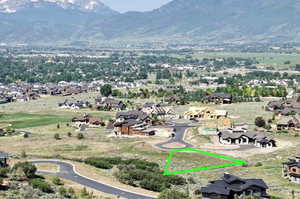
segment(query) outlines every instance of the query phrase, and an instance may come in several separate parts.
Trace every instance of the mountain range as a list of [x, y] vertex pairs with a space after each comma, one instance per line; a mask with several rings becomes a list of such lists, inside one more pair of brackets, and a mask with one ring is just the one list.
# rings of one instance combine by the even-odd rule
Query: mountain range
[[113, 10], [98, 0], [0, 0], [0, 42], [39, 43], [67, 42], [86, 41], [94, 42], [101, 41], [139, 41], [143, 40], [154, 41], [192, 41], [205, 43], [234, 42], [300, 42], [300, 0], [206, 0], [174, 0], [158, 9], [147, 12], [129, 12], [122, 14]]

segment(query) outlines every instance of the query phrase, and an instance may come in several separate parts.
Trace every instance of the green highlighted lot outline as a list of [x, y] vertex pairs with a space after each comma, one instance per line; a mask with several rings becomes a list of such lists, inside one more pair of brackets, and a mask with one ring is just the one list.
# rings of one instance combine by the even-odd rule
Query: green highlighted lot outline
[[[233, 158], [218, 154], [204, 151], [198, 149], [192, 148], [186, 148], [184, 149], [179, 149], [171, 150], [168, 157], [166, 166], [165, 167], [163, 175], [165, 176], [169, 175], [182, 174], [182, 173], [195, 172], [206, 170], [211, 170], [215, 169], [228, 167], [240, 165], [244, 165], [248, 164], [246, 161]], [[169, 170], [171, 165], [172, 158], [174, 153], [179, 152], [187, 152], [185, 151], [189, 151], [198, 153], [216, 158], [231, 161], [232, 163], [221, 164], [212, 166], [197, 168], [188, 169], [175, 171], [171, 171]]]

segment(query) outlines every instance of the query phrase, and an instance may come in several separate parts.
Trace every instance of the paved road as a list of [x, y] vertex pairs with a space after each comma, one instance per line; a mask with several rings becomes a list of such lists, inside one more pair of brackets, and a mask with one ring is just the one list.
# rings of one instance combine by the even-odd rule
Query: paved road
[[181, 148], [189, 148], [194, 147], [193, 145], [184, 141], [184, 135], [186, 131], [188, 128], [197, 127], [191, 123], [174, 123], [169, 121], [168, 124], [173, 127], [174, 131], [175, 137], [172, 138], [165, 142], [160, 143], [155, 145], [157, 147], [163, 150], [171, 150], [175, 148], [172, 148], [164, 147], [164, 145], [174, 143], [179, 143], [185, 146]]
[[31, 161], [32, 163], [37, 164], [44, 164], [42, 163], [50, 164], [54, 164], [59, 166], [60, 168], [59, 172], [55, 173], [42, 171], [38, 172], [41, 174], [45, 174], [57, 176], [61, 178], [67, 179], [87, 187], [106, 193], [112, 195], [120, 196], [121, 198], [136, 199], [155, 199], [155, 197], [151, 196], [144, 195], [128, 191], [99, 182], [80, 175], [74, 170], [74, 166], [72, 164], [65, 162], [56, 160], [50, 161], [52, 160], [43, 160], [41, 161]]

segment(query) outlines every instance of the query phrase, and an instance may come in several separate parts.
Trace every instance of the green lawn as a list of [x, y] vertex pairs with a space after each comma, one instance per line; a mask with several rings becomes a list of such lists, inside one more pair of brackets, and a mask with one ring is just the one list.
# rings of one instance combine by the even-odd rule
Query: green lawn
[[16, 129], [27, 128], [50, 125], [53, 124], [66, 122], [70, 121], [71, 118], [70, 118], [66, 116], [59, 115], [43, 114], [35, 114], [25, 113], [19, 112], [21, 113], [16, 113], [6, 114], [0, 113], [0, 124], [11, 124], [11, 127]]

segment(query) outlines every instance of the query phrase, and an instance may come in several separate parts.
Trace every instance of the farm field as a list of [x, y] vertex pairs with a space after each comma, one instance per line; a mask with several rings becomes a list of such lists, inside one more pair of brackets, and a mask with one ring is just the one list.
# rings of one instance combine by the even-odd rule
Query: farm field
[[[194, 53], [192, 56], [196, 58], [226, 58], [230, 57], [241, 58], [255, 58], [262, 64], [272, 66], [278, 69], [287, 69], [291, 66], [295, 66], [296, 64], [300, 64], [300, 56], [297, 54], [289, 54], [269, 53], [251, 53], [231, 52], [224, 52], [220, 53]], [[290, 64], [283, 64], [287, 61], [290, 61]]]

